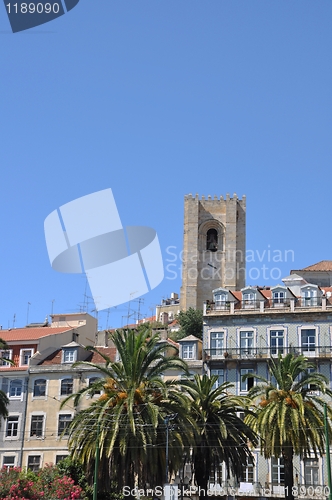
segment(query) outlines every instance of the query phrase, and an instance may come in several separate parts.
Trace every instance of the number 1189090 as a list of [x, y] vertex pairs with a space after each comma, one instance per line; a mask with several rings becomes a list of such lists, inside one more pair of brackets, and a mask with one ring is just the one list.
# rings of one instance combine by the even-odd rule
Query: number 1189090
[[28, 3], [20, 3], [22, 4], [14, 3], [10, 3], [6, 4], [7, 9], [9, 14], [13, 13], [18, 14], [32, 14], [36, 13], [40, 14], [44, 13], [49, 14], [53, 13], [55, 14], [59, 13], [60, 9], [59, 3], [44, 3], [46, 4], [39, 3], [35, 3], [32, 2]]

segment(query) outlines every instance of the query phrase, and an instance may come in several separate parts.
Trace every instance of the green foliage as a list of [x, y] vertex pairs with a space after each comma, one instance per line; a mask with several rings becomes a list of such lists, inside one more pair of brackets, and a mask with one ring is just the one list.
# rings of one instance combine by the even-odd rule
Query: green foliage
[[[271, 360], [269, 364], [270, 380], [254, 375], [261, 383], [251, 388], [248, 395], [256, 412], [247, 416], [245, 421], [254, 431], [258, 432], [261, 438], [261, 452], [266, 458], [283, 456], [285, 469], [285, 491], [289, 491], [288, 498], [292, 497], [291, 493], [293, 484], [293, 454], [308, 458], [312, 452], [316, 457], [325, 453], [324, 412], [325, 401], [318, 393], [332, 397], [332, 392], [327, 388], [328, 379], [320, 373], [310, 371], [315, 365], [302, 355], [298, 356], [288, 353], [285, 357], [280, 356], [277, 360]], [[332, 439], [332, 430], [329, 423], [328, 431]], [[328, 407], [329, 417], [332, 418], [332, 410]], [[248, 378], [252, 374], [244, 376]]]
[[192, 458], [194, 467], [196, 482], [201, 489], [206, 491], [209, 477], [211, 470], [217, 469], [221, 463], [225, 463], [228, 475], [230, 471], [239, 479], [242, 473], [243, 464], [254, 461], [248, 442], [250, 441], [252, 445], [256, 445], [258, 441], [256, 433], [247, 425], [241, 419], [236, 413], [246, 411], [245, 406], [248, 402], [245, 398], [229, 394], [228, 390], [234, 386], [226, 382], [215, 389], [214, 385], [218, 379], [217, 375], [212, 377], [195, 375], [194, 380], [188, 380], [182, 382], [191, 404], [190, 408], [196, 430], [192, 450]]
[[181, 311], [176, 317], [181, 329], [177, 333], [174, 340], [178, 340], [187, 336], [192, 335], [202, 340], [203, 330], [203, 311], [192, 308], [190, 308], [186, 311]]
[[[100, 443], [100, 486], [105, 489], [109, 488], [110, 481], [116, 481], [120, 490], [125, 485], [134, 486], [136, 476], [143, 483], [148, 482], [152, 485], [162, 484], [165, 468], [165, 417], [170, 414], [186, 415], [188, 411], [187, 401], [175, 382], [165, 382], [162, 377], [164, 372], [174, 369], [185, 374], [187, 370], [185, 362], [176, 356], [168, 357], [164, 356], [167, 347], [156, 334], [152, 334], [149, 328], [143, 328], [138, 331], [117, 331], [110, 336], [118, 352], [119, 361], [113, 362], [106, 356], [101, 354], [105, 361], [105, 365], [97, 365], [87, 362], [80, 362], [76, 364], [89, 366], [98, 370], [102, 376], [96, 383], [73, 396], [75, 405], [79, 404], [81, 398], [86, 394], [91, 395], [102, 390], [102, 394], [88, 408], [77, 413], [70, 427], [69, 445], [72, 451], [72, 455], [83, 463], [88, 464], [94, 461], [97, 438]], [[188, 436], [184, 433], [174, 431], [170, 445], [170, 471], [175, 470], [181, 464], [183, 450]]]
[[84, 491], [80, 486], [76, 485], [73, 479], [68, 476], [61, 476], [59, 469], [56, 466], [48, 465], [36, 473], [29, 470], [25, 471], [18, 468], [3, 468], [0, 472], [0, 498], [3, 500], [39, 500], [42, 498], [46, 500], [56, 499], [61, 500], [76, 499], [80, 499], [84, 498]]

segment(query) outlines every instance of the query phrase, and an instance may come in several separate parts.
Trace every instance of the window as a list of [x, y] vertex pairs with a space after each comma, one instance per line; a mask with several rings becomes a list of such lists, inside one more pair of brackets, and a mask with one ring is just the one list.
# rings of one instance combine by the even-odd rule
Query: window
[[20, 365], [22, 366], [29, 365], [29, 361], [31, 357], [33, 354], [33, 349], [25, 349], [20, 351]]
[[10, 366], [10, 363], [5, 359], [9, 360], [12, 360], [12, 350], [0, 350], [0, 366]]
[[252, 353], [253, 344], [254, 332], [252, 331], [241, 331], [240, 334], [240, 350], [241, 350], [240, 354], [243, 355], [251, 355]]
[[[90, 387], [96, 382], [101, 379], [99, 378], [101, 377], [91, 377], [89, 380], [89, 387]], [[94, 393], [94, 395], [98, 395], [101, 394], [101, 390], [96, 390]]]
[[9, 398], [21, 398], [22, 392], [22, 380], [16, 379], [12, 380], [11, 379], [9, 386]]
[[36, 397], [44, 397], [46, 394], [46, 380], [44, 379], [38, 379], [34, 381], [34, 385], [33, 396]]
[[247, 463], [247, 465], [243, 467], [241, 478], [242, 482], [251, 483], [255, 482], [254, 481], [254, 465], [250, 463]]
[[302, 352], [304, 352], [315, 351], [316, 331], [315, 329], [302, 329], [301, 332], [301, 342]]
[[317, 291], [308, 289], [306, 290], [302, 290], [302, 297], [301, 295], [302, 306], [307, 307], [317, 306], [320, 302], [317, 296]]
[[283, 485], [284, 483], [284, 461], [282, 457], [277, 458], [273, 457], [272, 456], [271, 463], [272, 484]]
[[246, 308], [254, 308], [255, 306], [255, 293], [251, 292], [246, 292], [242, 294], [243, 303], [243, 307]]
[[6, 438], [15, 438], [18, 436], [18, 432], [19, 416], [9, 416], [7, 417], [6, 426]]
[[72, 363], [76, 361], [76, 349], [64, 349], [63, 354], [63, 362], [66, 363]]
[[64, 455], [64, 454], [62, 455], [56, 455], [56, 462], [55, 460], [56, 465], [61, 461], [68, 457], [68, 455]]
[[274, 292], [273, 293], [273, 304], [284, 304], [285, 300], [285, 292], [283, 291], [276, 291]]
[[41, 457], [40, 455], [30, 455], [28, 458], [28, 469], [34, 472], [36, 472], [40, 469]]
[[224, 346], [224, 332], [211, 332], [210, 343], [211, 351], [211, 355], [218, 356], [222, 355]]
[[218, 250], [218, 233], [216, 229], [210, 229], [207, 231], [206, 248], [208, 250], [214, 252]]
[[213, 387], [215, 389], [222, 385], [224, 381], [224, 370], [222, 369], [212, 369], [211, 372], [211, 376], [218, 376], [218, 378], [215, 383]]
[[215, 309], [223, 310], [227, 308], [227, 294], [225, 293], [219, 293], [214, 295]]
[[315, 486], [319, 484], [319, 477], [318, 460], [313, 458], [306, 458], [308, 459], [304, 459], [304, 466], [305, 484], [308, 485], [313, 485]]
[[73, 379], [67, 378], [68, 379], [63, 379], [61, 382], [61, 390], [60, 394], [63, 395], [68, 395], [73, 393]]
[[271, 330], [270, 333], [270, 340], [271, 354], [274, 355], [282, 354], [284, 351], [284, 331], [282, 330]]
[[[318, 388], [315, 384], [306, 384], [305, 388], [309, 390], [311, 392], [319, 393], [319, 389]], [[312, 374], [317, 372], [317, 369], [312, 367], [313, 368], [308, 368], [307, 372], [309, 373], [307, 374]]]
[[7, 455], [3, 456], [3, 467], [5, 467], [10, 468], [15, 466], [15, 456], [8, 455], [6, 456]]
[[195, 355], [195, 346], [193, 342], [189, 342], [185, 343], [182, 343], [182, 358], [185, 359], [194, 359]]
[[43, 435], [43, 430], [44, 416], [42, 415], [33, 415], [31, 418], [30, 437], [42, 437]]
[[59, 414], [58, 429], [58, 436], [65, 435], [66, 437], [69, 433], [68, 427], [70, 423], [72, 420], [72, 415], [70, 414], [61, 414], [60, 416]]
[[221, 487], [223, 480], [223, 465], [221, 462], [218, 466], [218, 464], [210, 471], [210, 475], [209, 480], [210, 487], [213, 485], [220, 485]]
[[247, 374], [252, 373], [254, 373], [254, 370], [251, 368], [247, 368], [245, 369], [241, 369], [240, 372], [241, 379], [240, 382], [240, 391], [243, 392], [247, 392], [253, 387], [254, 383], [254, 378], [247, 378], [244, 380], [242, 380], [242, 377]]

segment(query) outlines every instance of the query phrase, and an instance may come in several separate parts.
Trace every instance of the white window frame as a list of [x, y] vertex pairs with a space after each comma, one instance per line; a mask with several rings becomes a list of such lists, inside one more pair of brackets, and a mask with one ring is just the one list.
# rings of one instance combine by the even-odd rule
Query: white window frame
[[[19, 364], [19, 366], [29, 366], [29, 361], [34, 354], [34, 349], [32, 348], [22, 348], [24, 349], [20, 349]], [[24, 361], [24, 353], [28, 352], [29, 350], [30, 354], [30, 357], [29, 355], [28, 361], [26, 364]]]
[[[210, 331], [209, 339], [210, 341], [210, 354], [213, 356], [221, 356], [225, 350], [225, 344], [226, 332], [223, 330], [216, 330], [214, 331]], [[215, 351], [215, 354], [212, 352]], [[215, 345], [212, 344], [215, 343]]]
[[[239, 330], [238, 335], [239, 333], [239, 341], [238, 346], [239, 344], [240, 355], [242, 358], [246, 356], [251, 358], [254, 354], [255, 342], [256, 333], [255, 329], [249, 328], [250, 329], [244, 328]], [[244, 334], [249, 334], [250, 332], [251, 336], [244, 336]], [[251, 343], [247, 341], [251, 340]]]
[[[284, 485], [284, 469], [283, 458], [281, 457], [275, 458], [277, 457], [272, 457], [271, 460], [271, 483], [274, 485]], [[276, 476], [277, 482], [273, 481], [275, 476]]]
[[[44, 439], [45, 435], [46, 417], [46, 413], [44, 412], [34, 412], [30, 415], [29, 424], [29, 438], [30, 440], [39, 439]], [[32, 425], [32, 421], [33, 417], [43, 417], [42, 427], [42, 431], [40, 436], [35, 435], [31, 435]]]
[[[276, 326], [277, 327], [270, 327], [268, 331], [269, 337], [270, 355], [273, 356], [277, 356], [278, 358], [279, 353], [283, 354], [285, 353], [286, 343], [286, 332], [285, 328]], [[272, 333], [275, 332], [278, 334], [283, 334], [281, 335], [277, 335], [273, 337], [276, 341], [276, 345], [274, 347], [272, 344]], [[282, 339], [282, 345], [278, 345], [278, 340]], [[275, 350], [275, 352], [272, 351]]]
[[283, 290], [276, 291], [278, 290], [272, 292], [273, 296], [273, 304], [284, 304], [286, 299], [286, 292]]
[[[5, 467], [9, 468], [16, 467], [17, 465], [17, 453], [12, 453], [10, 452], [12, 451], [8, 450], [4, 452], [2, 456], [2, 467], [5, 468]], [[6, 457], [14, 457], [14, 464], [8, 464], [8, 465], [5, 463]]]
[[189, 341], [187, 342], [181, 342], [181, 349], [182, 359], [187, 360], [195, 360], [196, 358], [196, 346], [194, 341]]
[[[304, 326], [299, 327], [299, 340], [300, 352], [306, 356], [307, 357], [315, 357], [316, 353], [316, 348], [318, 345], [318, 336], [317, 327], [313, 325], [307, 324]], [[303, 344], [302, 339], [302, 332], [310, 330], [315, 331], [314, 336], [314, 340]], [[308, 347], [308, 350], [305, 350], [305, 347]]]
[[228, 294], [225, 292], [218, 292], [214, 294], [214, 299], [215, 309], [218, 310], [223, 310], [227, 308], [227, 302]]
[[247, 291], [242, 293], [242, 306], [244, 309], [249, 308], [254, 308], [256, 304], [257, 298], [257, 293], [254, 291]]
[[[8, 441], [20, 440], [21, 422], [21, 414], [17, 413], [9, 413], [8, 417], [6, 418], [5, 425], [5, 440]], [[10, 418], [14, 418], [17, 419], [17, 423], [16, 436], [11, 435], [7, 435], [8, 431], [8, 427], [9, 421]]]
[[210, 377], [217, 375], [218, 377], [218, 379], [213, 386], [213, 389], [217, 389], [218, 387], [224, 383], [225, 379], [225, 373], [224, 369], [211, 369], [210, 372]]
[[[242, 376], [246, 374], [251, 373], [255, 374], [255, 369], [250, 367], [246, 368], [240, 368], [240, 393], [243, 394], [248, 393], [248, 392], [251, 387], [248, 388], [248, 384], [249, 379], [247, 379], [244, 381], [242, 381]], [[255, 385], [255, 379], [253, 378], [249, 380], [253, 381], [251, 382], [249, 382], [249, 385]], [[246, 387], [244, 387], [244, 384], [246, 384]]]
[[[77, 350], [76, 348], [72, 348], [68, 349], [64, 348], [62, 354], [62, 362], [71, 364], [76, 362], [77, 358]], [[66, 355], [70, 355], [69, 354], [73, 356], [69, 356], [73, 359], [66, 359]]]
[[[23, 379], [15, 378], [9, 378], [8, 381], [8, 393], [7, 391], [8, 399], [11, 400], [18, 400], [22, 401], [23, 399], [24, 385], [24, 381]], [[14, 381], [19, 381], [21, 384], [21, 391], [20, 395], [11, 395], [11, 386], [12, 382], [16, 382]]]
[[[320, 462], [318, 458], [310, 457], [303, 459], [303, 475], [306, 487], [307, 486], [317, 486], [321, 484], [320, 481]], [[310, 481], [308, 484], [307, 479], [307, 472], [309, 472], [311, 477]], [[309, 465], [308, 462], [312, 461], [317, 463], [314, 465]], [[316, 479], [314, 476], [316, 471], [317, 474]]]
[[0, 350], [0, 355], [1, 353], [0, 360], [0, 367], [8, 366], [8, 368], [12, 364], [6, 361], [2, 361], [2, 358], [6, 358], [12, 361], [13, 357], [13, 349], [2, 349], [4, 350]]

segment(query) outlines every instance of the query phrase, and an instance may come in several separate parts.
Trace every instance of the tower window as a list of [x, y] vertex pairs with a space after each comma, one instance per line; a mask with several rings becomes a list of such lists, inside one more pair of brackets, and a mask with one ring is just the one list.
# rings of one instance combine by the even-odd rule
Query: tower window
[[209, 229], [207, 232], [207, 239], [206, 246], [207, 250], [212, 251], [214, 252], [218, 250], [218, 233], [216, 229]]

